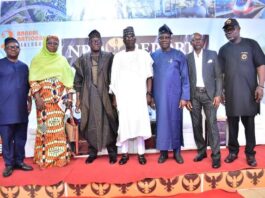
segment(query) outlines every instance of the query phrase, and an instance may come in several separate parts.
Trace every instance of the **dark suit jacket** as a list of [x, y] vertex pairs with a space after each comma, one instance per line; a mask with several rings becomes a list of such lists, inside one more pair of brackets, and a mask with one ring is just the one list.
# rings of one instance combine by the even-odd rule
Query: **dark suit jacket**
[[[215, 51], [207, 50], [203, 50], [202, 67], [203, 75], [203, 79], [208, 96], [212, 99], [216, 96], [221, 96], [222, 90], [222, 76], [221, 69], [218, 63], [217, 53]], [[196, 78], [196, 67], [193, 52], [192, 52], [187, 55], [188, 66], [189, 68], [190, 88], [191, 94], [191, 99], [194, 97], [197, 79]]]

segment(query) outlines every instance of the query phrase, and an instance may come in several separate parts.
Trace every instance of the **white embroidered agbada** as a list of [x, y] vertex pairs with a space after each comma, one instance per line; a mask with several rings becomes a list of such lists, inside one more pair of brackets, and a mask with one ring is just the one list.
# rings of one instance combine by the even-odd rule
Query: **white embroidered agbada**
[[121, 143], [129, 139], [140, 137], [147, 139], [151, 137], [151, 132], [150, 121], [148, 111], [148, 107], [146, 97], [147, 88], [146, 82], [148, 78], [153, 76], [153, 71], [152, 67], [153, 61], [149, 53], [143, 50], [136, 50], [127, 52], [124, 50], [116, 54], [114, 57], [112, 68], [111, 77], [110, 91], [114, 93], [116, 97], [117, 105], [117, 109], [119, 113], [119, 124], [117, 141], [116, 145], [121, 147]]

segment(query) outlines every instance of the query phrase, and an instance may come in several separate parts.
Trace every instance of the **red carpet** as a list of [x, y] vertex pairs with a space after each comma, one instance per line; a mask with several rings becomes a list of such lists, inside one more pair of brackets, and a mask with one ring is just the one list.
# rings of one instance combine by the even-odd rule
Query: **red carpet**
[[[117, 163], [113, 165], [108, 164], [108, 156], [99, 156], [94, 163], [87, 165], [85, 162], [85, 158], [74, 158], [68, 166], [61, 168], [52, 168], [41, 170], [33, 163], [34, 171], [27, 172], [16, 170], [11, 177], [3, 178], [1, 173], [0, 180], [0, 186], [16, 186], [32, 184], [45, 185], [50, 185], [55, 184], [61, 181], [72, 184], [85, 184], [93, 182], [116, 184], [134, 182], [146, 178], [171, 178], [179, 175], [195, 173], [219, 172], [246, 169], [250, 168], [246, 163], [244, 152], [244, 146], [240, 150], [239, 157], [233, 164], [227, 164], [223, 162], [224, 159], [228, 153], [227, 149], [221, 150], [222, 160], [221, 168], [212, 170], [211, 165], [210, 151], [208, 151], [208, 157], [201, 162], [193, 163], [193, 159], [196, 154], [196, 151], [184, 151], [182, 152], [184, 159], [184, 164], [180, 165], [175, 162], [172, 157], [172, 153], [170, 153], [170, 158], [163, 164], [158, 164], [157, 161], [159, 154], [147, 154], [147, 165], [139, 165], [137, 159], [137, 155], [130, 155], [130, 159], [126, 165], [121, 166]], [[257, 146], [256, 149], [257, 153], [256, 157], [258, 164], [257, 168], [265, 168], [265, 162], [264, 157], [265, 149], [265, 145], [261, 146]], [[4, 170], [4, 164], [3, 159], [0, 159], [0, 171]], [[25, 163], [32, 164], [32, 159], [26, 159]]]

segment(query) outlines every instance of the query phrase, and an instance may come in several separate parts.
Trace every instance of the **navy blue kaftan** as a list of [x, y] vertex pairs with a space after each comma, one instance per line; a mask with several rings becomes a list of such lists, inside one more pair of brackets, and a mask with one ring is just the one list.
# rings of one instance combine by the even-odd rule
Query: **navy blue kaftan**
[[170, 51], [164, 52], [160, 49], [151, 54], [154, 61], [153, 68], [154, 72], [153, 81], [153, 91], [156, 108], [157, 122], [156, 147], [160, 150], [166, 150], [179, 149], [182, 144], [183, 146], [183, 135], [182, 126], [183, 114], [182, 109], [179, 108], [179, 103], [181, 99], [186, 100], [190, 100], [190, 88], [188, 70], [186, 59], [185, 55], [178, 50], [171, 48]]

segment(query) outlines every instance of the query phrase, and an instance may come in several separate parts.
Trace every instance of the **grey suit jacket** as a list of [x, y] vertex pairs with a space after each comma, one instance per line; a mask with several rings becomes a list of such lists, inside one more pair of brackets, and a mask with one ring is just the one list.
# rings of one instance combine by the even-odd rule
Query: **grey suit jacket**
[[[212, 99], [216, 96], [221, 96], [222, 92], [222, 74], [220, 66], [218, 62], [217, 53], [217, 52], [209, 50], [203, 50], [203, 59], [202, 57], [203, 64], [202, 62], [203, 79], [208, 96]], [[194, 56], [193, 52], [192, 52], [187, 55], [187, 59], [189, 71], [191, 98], [191, 99], [194, 97], [196, 85], [196, 68]]]

